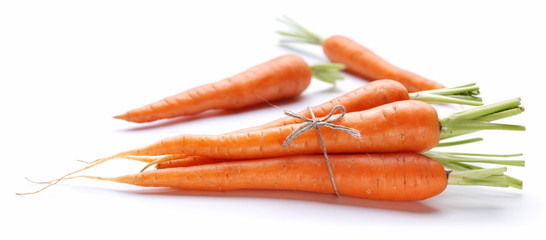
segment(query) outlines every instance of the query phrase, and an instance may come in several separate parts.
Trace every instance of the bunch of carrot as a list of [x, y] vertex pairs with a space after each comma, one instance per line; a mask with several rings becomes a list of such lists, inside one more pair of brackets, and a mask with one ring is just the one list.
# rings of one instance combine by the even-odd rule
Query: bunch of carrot
[[[519, 114], [523, 111], [519, 98], [483, 106], [477, 85], [471, 84], [449, 88], [394, 66], [353, 41], [343, 37], [332, 37], [325, 40], [289, 19], [283, 19], [296, 31], [280, 33], [296, 40], [322, 45], [326, 54], [332, 61], [341, 63], [310, 65], [295, 55], [282, 56], [221, 81], [197, 87], [115, 117], [135, 122], [147, 122], [167, 118], [197, 114], [206, 110], [242, 108], [266, 101], [272, 101], [299, 95], [309, 84], [312, 76], [330, 82], [343, 78], [339, 71], [343, 69], [373, 81], [359, 88], [326, 102], [265, 124], [218, 135], [196, 135], [184, 134], [167, 138], [148, 145], [89, 162], [85, 167], [48, 182], [39, 192], [63, 180], [80, 177], [146, 186], [215, 191], [242, 189], [281, 189], [345, 195], [371, 199], [406, 201], [426, 199], [442, 192], [448, 184], [496, 186], [522, 188], [522, 181], [504, 174], [506, 167], [486, 169], [472, 164], [476, 162], [518, 166], [524, 166], [523, 160], [507, 160], [498, 158], [520, 156], [520, 154], [506, 155], [453, 153], [430, 151], [435, 147], [462, 144], [482, 140], [477, 138], [460, 141], [445, 142], [449, 138], [483, 130], [525, 130], [524, 126], [494, 123], [494, 121]], [[116, 158], [130, 159], [148, 163], [142, 172], [110, 178], [75, 174]], [[460, 110], [440, 119], [431, 103], [451, 103], [472, 105], [476, 107]], [[155, 170], [144, 170], [155, 164]]]

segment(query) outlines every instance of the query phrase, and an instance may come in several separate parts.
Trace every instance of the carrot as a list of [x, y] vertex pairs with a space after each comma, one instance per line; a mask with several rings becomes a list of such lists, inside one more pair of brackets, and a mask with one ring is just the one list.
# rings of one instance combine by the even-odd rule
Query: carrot
[[[323, 129], [325, 144], [328, 148], [329, 153], [388, 152], [398, 152], [402, 151], [423, 152], [435, 146], [440, 139], [441, 129], [436, 110], [429, 104], [414, 100], [407, 100], [394, 102], [363, 111], [347, 113], [344, 118], [335, 123], [360, 131], [361, 139], [356, 139], [348, 134], [327, 128]], [[322, 152], [316, 132], [310, 131], [300, 135], [287, 149], [282, 146], [284, 140], [300, 125], [298, 123], [242, 133], [218, 135], [204, 135], [184, 134], [168, 138], [144, 147], [121, 153], [115, 156], [120, 157], [131, 155], [136, 156], [155, 156], [171, 154], [180, 154], [206, 156], [214, 158], [238, 159], [243, 158], [258, 158], [305, 154], [318, 154]]]
[[[440, 163], [419, 153], [400, 153], [334, 155], [330, 156], [331, 163], [336, 184], [341, 195], [370, 199], [397, 201], [414, 201], [426, 199], [437, 195], [444, 191], [448, 184], [472, 185], [487, 185], [503, 187], [508, 187], [502, 173], [506, 168], [489, 169], [457, 172], [446, 172]], [[167, 187], [192, 190], [213, 191], [225, 191], [246, 189], [294, 190], [330, 194], [334, 193], [333, 185], [331, 181], [322, 155], [306, 155], [264, 159], [218, 163], [182, 168], [174, 168], [154, 170], [112, 178], [85, 176], [76, 176], [111, 181], [147, 187]]]
[[[441, 139], [445, 139], [481, 130], [510, 130], [521, 131], [525, 130], [525, 126], [494, 123], [489, 122], [517, 114], [523, 111], [520, 98], [516, 98], [501, 102], [458, 111], [439, 120], [435, 109], [429, 104], [416, 100], [399, 101], [383, 105], [364, 111], [348, 113], [342, 118], [333, 123], [359, 131], [361, 137], [357, 138], [344, 132], [328, 128], [321, 129], [325, 146], [329, 154], [395, 152], [424, 152], [436, 146]], [[283, 143], [287, 138], [300, 124], [293, 124], [242, 133], [218, 135], [198, 135], [184, 134], [167, 138], [143, 147], [119, 153], [112, 156], [95, 160], [85, 167], [64, 175], [38, 191], [41, 191], [67, 177], [95, 166], [116, 158], [131, 158], [144, 159], [157, 156], [175, 159], [181, 156], [199, 156], [223, 159], [251, 159], [300, 155], [322, 154], [323, 150], [317, 135], [317, 131], [309, 131], [300, 135], [287, 147], [283, 147]]]
[[308, 65], [302, 58], [295, 55], [288, 54], [273, 59], [253, 67], [236, 75], [217, 82], [207, 84], [192, 88], [177, 94], [129, 111], [114, 118], [140, 123], [176, 117], [194, 115], [208, 110], [219, 109], [239, 109], [268, 101], [280, 100], [298, 96], [309, 86], [312, 76], [324, 81], [333, 82], [344, 77], [338, 71], [343, 65], [335, 64]]
[[[513, 166], [524, 166], [524, 160], [513, 160], [497, 159], [500, 157], [511, 157], [522, 156], [522, 154], [482, 154], [460, 153], [446, 152], [428, 151], [421, 154], [423, 154], [440, 162], [444, 167], [456, 170], [464, 170], [459, 167], [453, 165], [458, 165], [458, 163], [482, 163], [497, 164]], [[156, 168], [158, 169], [182, 167], [186, 167], [200, 165], [223, 162], [234, 161], [233, 159], [226, 159], [212, 158], [200, 156], [193, 156], [191, 157], [184, 157], [168, 159], [157, 162]], [[155, 164], [155, 161], [149, 162]], [[498, 157], [492, 159], [491, 157]]]
[[[140, 161], [148, 163], [141, 171], [145, 170], [152, 165], [156, 165], [157, 170], [158, 169], [181, 167], [185, 167], [199, 165], [222, 162], [233, 161], [233, 159], [212, 158], [203, 156], [170, 155], [158, 157], [139, 157], [131, 156], [126, 158]], [[452, 153], [446, 154], [429, 151], [422, 154], [424, 154], [435, 159], [441, 159], [442, 164], [447, 167], [449, 165], [454, 163], [453, 158], [465, 154], [457, 153]], [[453, 146], [482, 141], [484, 138], [473, 138], [463, 140], [447, 142], [441, 142], [435, 146], [437, 147]], [[523, 162], [518, 160], [513, 161], [501, 160], [496, 160], [492, 162], [491, 159], [474, 159], [470, 162], [493, 163], [508, 165], [522, 166]], [[479, 156], [500, 157], [498, 156], [504, 157], [521, 156], [521, 154], [499, 155], [483, 154]], [[466, 156], [463, 160], [469, 160]], [[455, 162], [459, 164], [459, 161]]]
[[426, 90], [443, 88], [444, 86], [439, 83], [398, 67], [385, 60], [367, 48], [353, 40], [343, 36], [335, 35], [325, 39], [318, 35], [308, 30], [288, 17], [279, 20], [291, 27], [290, 31], [278, 31], [278, 33], [286, 37], [285, 42], [300, 42], [321, 45], [326, 56], [333, 62], [345, 64], [346, 68], [345, 70], [357, 76], [370, 81], [382, 79], [392, 79], [400, 82], [411, 92]]
[[[493, 123], [489, 122], [521, 113], [523, 109], [520, 105], [520, 99], [516, 98], [497, 103], [459, 111], [440, 119], [433, 107], [426, 103], [414, 100], [399, 101], [383, 105], [364, 111], [349, 113], [337, 123], [360, 131], [361, 139], [355, 139], [349, 135], [326, 128], [324, 132], [325, 144], [328, 148], [329, 153], [397, 152], [404, 151], [423, 152], [439, 145], [439, 139], [445, 139], [485, 129], [516, 130], [520, 131], [525, 130], [524, 126]], [[136, 155], [141, 156], [157, 156], [179, 154], [180, 157], [169, 159], [174, 160], [190, 156], [194, 156], [186, 162], [181, 164], [191, 165], [203, 161], [207, 162], [206, 158], [218, 158], [220, 162], [226, 159], [245, 159], [304, 154], [318, 154], [322, 152], [315, 132], [308, 132], [297, 138], [289, 148], [282, 148], [282, 143], [299, 124], [291, 124], [286, 126], [268, 128], [241, 133], [202, 136], [198, 135], [181, 135], [166, 139], [145, 147], [121, 153], [100, 161], [105, 161], [112, 158]]]
[[[348, 113], [341, 119], [336, 124], [356, 129], [360, 132], [360, 139], [356, 139], [348, 134], [327, 128], [323, 130], [324, 139], [329, 153], [397, 152], [405, 151], [418, 152], [426, 151], [437, 145], [440, 139], [444, 139], [485, 129], [524, 130], [524, 126], [492, 123], [480, 119], [497, 120], [496, 116], [507, 117], [504, 113], [516, 109], [520, 109], [520, 98], [515, 98], [502, 102], [459, 111], [439, 120], [436, 110], [431, 105], [421, 101], [413, 100], [399, 101], [383, 105], [367, 110]], [[104, 159], [98, 159], [99, 163], [115, 158], [122, 158], [128, 156], [156, 156], [176, 154], [191, 156], [205, 156], [213, 158], [238, 159], [244, 158], [249, 159], [304, 154], [318, 154], [322, 152], [315, 130], [301, 134], [287, 149], [282, 146], [284, 141], [300, 124], [290, 124], [282, 126], [241, 133], [218, 135], [206, 135], [184, 134], [167, 138], [147, 146], [123, 152]]]
[[[525, 160], [513, 159], [506, 160], [505, 158], [518, 157], [523, 155], [521, 154], [488, 154], [468, 153], [448, 152], [428, 151], [422, 154], [437, 161], [446, 168], [458, 171], [474, 170], [483, 168], [470, 164], [473, 163], [498, 164], [508, 166], [519, 166], [523, 167], [525, 164]], [[237, 161], [230, 159], [221, 159], [198, 156], [191, 157], [185, 157], [168, 159], [164, 161], [157, 162], [156, 168], [161, 169], [182, 167], [186, 167], [232, 161]], [[505, 175], [506, 183], [511, 187], [522, 189], [522, 181], [507, 175]], [[457, 144], [464, 144], [481, 140], [484, 140], [480, 138], [457, 142]], [[151, 162], [149, 163], [153, 164], [156, 162]]]
[[[316, 117], [325, 117], [335, 105], [340, 105], [344, 106], [347, 112], [353, 112], [365, 110], [385, 104], [393, 102], [412, 99], [424, 101], [430, 103], [453, 103], [471, 105], [477, 106], [482, 104], [481, 98], [477, 97], [479, 93], [479, 89], [475, 84], [471, 84], [450, 88], [409, 93], [403, 85], [395, 80], [379, 80], [369, 83], [333, 99], [318, 105], [311, 108]], [[303, 122], [302, 120], [286, 116], [262, 125], [252, 127], [238, 130], [232, 133], [244, 132], [299, 123]], [[312, 117], [308, 108], [297, 113], [308, 118]]]

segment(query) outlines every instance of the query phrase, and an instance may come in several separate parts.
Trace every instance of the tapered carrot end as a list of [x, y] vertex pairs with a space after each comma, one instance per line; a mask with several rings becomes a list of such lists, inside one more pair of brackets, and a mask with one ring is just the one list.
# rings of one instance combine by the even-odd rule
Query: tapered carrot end
[[127, 114], [120, 114], [122, 115], [118, 115], [114, 116], [114, 118], [123, 120], [127, 120]]
[[[131, 112], [126, 112], [126, 113], [114, 116], [113, 118], [114, 118], [127, 121], [129, 122], [140, 123], [148, 122], [151, 121], [147, 118], [146, 117], [148, 116], [142, 116], [138, 114], [134, 114]], [[154, 120], [156, 119], [152, 119], [152, 121]]]

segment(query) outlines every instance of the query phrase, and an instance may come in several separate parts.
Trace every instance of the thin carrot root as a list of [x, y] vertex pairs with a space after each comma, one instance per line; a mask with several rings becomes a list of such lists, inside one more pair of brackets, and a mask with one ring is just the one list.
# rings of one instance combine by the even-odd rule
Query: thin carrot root
[[[66, 177], [62, 179], [63, 181], [75, 179], [80, 178], [85, 178], [97, 180], [108, 181], [116, 182], [116, 179], [118, 178], [112, 177], [104, 177], [98, 176], [82, 175], [78, 175], [76, 176], [72, 176]], [[39, 184], [44, 183], [50, 183], [48, 182], [34, 182]], [[24, 195], [24, 193], [20, 194], [18, 195]], [[58, 180], [60, 179], [55, 179], [55, 181]]]
[[144, 168], [139, 171], [142, 172], [154, 165], [164, 162], [172, 160], [180, 159], [188, 156], [184, 154], [168, 154], [170, 155], [160, 156], [123, 156], [123, 158], [133, 160], [139, 161], [143, 162], [148, 163]]
[[150, 167], [158, 164], [164, 162], [172, 160], [180, 159], [188, 156], [181, 154], [171, 154], [173, 155], [169, 155], [162, 157], [156, 158], [155, 160], [148, 163], [144, 168], [139, 171], [142, 172], [149, 168]]
[[90, 164], [98, 160], [89, 161], [78, 159], [75, 161], [81, 162], [86, 164]]
[[26, 180], [32, 183], [39, 184], [48, 184], [53, 182], [57, 180], [58, 179], [55, 179], [47, 181], [38, 181], [32, 180], [27, 177], [25, 177]]
[[31, 181], [31, 182], [47, 184], [47, 185], [37, 191], [24, 193], [15, 193], [18, 195], [26, 195], [35, 194], [41, 192], [54, 185], [55, 185], [61, 181], [74, 174], [78, 173], [96, 166], [116, 158], [124, 157], [129, 154], [123, 153], [117, 154], [110, 157], [98, 159], [89, 163], [88, 165], [82, 168], [66, 174], [58, 178], [48, 181], [43, 182], [39, 182]]
[[105, 181], [109, 181], [116, 182], [117, 178], [113, 177], [105, 177], [97, 176], [81, 175], [77, 175], [79, 176], [74, 176], [65, 178], [64, 180], [67, 180], [79, 178], [86, 178], [91, 179]]
[[125, 158], [127, 154], [121, 153], [109, 157], [96, 159], [91, 161], [77, 160], [77, 161], [85, 163], [91, 165], [91, 164], [95, 164], [99, 162], [103, 162], [116, 158], [121, 158], [121, 157]]
[[23, 193], [17, 193], [17, 195], [24, 195], [35, 194], [41, 192], [46, 189], [58, 183], [63, 180], [67, 179], [71, 179], [70, 176], [74, 174], [78, 173], [96, 166], [111, 160], [118, 158], [122, 158], [146, 162], [150, 163], [144, 169], [140, 170], [143, 171], [149, 167], [161, 162], [176, 159], [186, 156], [182, 154], [172, 154], [164, 156], [157, 157], [143, 156], [132, 156], [133, 151], [128, 151], [126, 152], [120, 153], [106, 158], [102, 158], [89, 162], [87, 166], [64, 175], [59, 178], [54, 179], [47, 181], [36, 181], [26, 178], [29, 182], [40, 184], [47, 184], [46, 186], [38, 190], [33, 192]]

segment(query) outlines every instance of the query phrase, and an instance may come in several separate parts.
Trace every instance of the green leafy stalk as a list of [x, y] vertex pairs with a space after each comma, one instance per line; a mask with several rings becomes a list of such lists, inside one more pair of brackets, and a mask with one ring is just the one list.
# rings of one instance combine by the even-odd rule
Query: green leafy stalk
[[461, 140], [457, 141], [445, 142], [440, 142], [440, 143], [435, 146], [437, 147], [444, 147], [460, 145], [465, 144], [481, 141], [484, 139], [482, 138], [473, 138], [469, 139]]
[[[484, 168], [470, 164], [466, 163], [460, 159], [452, 160], [448, 155], [453, 154], [460, 156], [466, 155], [473, 156], [482, 156], [505, 157], [510, 157], [521, 156], [521, 154], [506, 154], [502, 155], [496, 154], [481, 154], [459, 153], [441, 153], [429, 151], [424, 154], [438, 161], [446, 168], [454, 170], [458, 172], [465, 171], [479, 170]], [[501, 180], [504, 182], [510, 187], [518, 189], [522, 189], [523, 185], [523, 181], [519, 179], [506, 175], [504, 175], [504, 180]], [[498, 160], [493, 162], [489, 161], [467, 161], [470, 162], [477, 162], [498, 164], [505, 165], [511, 165], [511, 163], [520, 162], [516, 165], [524, 166], [524, 162], [521, 160], [512, 160], [508, 161], [502, 160]]]
[[500, 102], [487, 105], [480, 107], [472, 108], [464, 110], [451, 114], [451, 118], [458, 119], [474, 119], [487, 116], [493, 114], [513, 109], [520, 107], [521, 103], [521, 98], [515, 98]]
[[344, 80], [344, 75], [340, 72], [345, 68], [345, 64], [333, 63], [326, 63], [324, 64], [316, 64], [310, 65], [311, 70], [314, 77], [322, 81], [324, 81], [330, 83], [335, 84], [337, 80]]
[[419, 92], [410, 93], [410, 98], [416, 100], [424, 101], [430, 103], [434, 103], [443, 104], [450, 103], [477, 106], [483, 105], [482, 99], [478, 95], [480, 94], [478, 86], [474, 83], [455, 87], [432, 90], [421, 91]]
[[322, 45], [324, 39], [320, 36], [310, 31], [295, 21], [285, 16], [277, 20], [285, 24], [289, 27], [289, 31], [277, 31], [277, 33], [285, 37], [281, 42], [288, 42], [307, 43], [317, 45]]
[[440, 120], [441, 128], [441, 139], [445, 139], [482, 130], [503, 130], [524, 131], [525, 127], [521, 125], [502, 124], [490, 122], [519, 114], [525, 110], [520, 106], [521, 102], [521, 98], [515, 98], [497, 103], [496, 103], [463, 110], [454, 113]]
[[[457, 163], [450, 163], [448, 167], [448, 165], [443, 165], [446, 167], [454, 170], [461, 171], [469, 170], [484, 169], [481, 167], [469, 164], [459, 162]], [[505, 176], [505, 177], [510, 187], [512, 187], [518, 189], [522, 189], [523, 185], [523, 181], [519, 179], [506, 175]]]
[[524, 111], [524, 108], [520, 106], [521, 107], [518, 107], [510, 109], [495, 113], [480, 117], [475, 119], [476, 120], [484, 121], [489, 122], [494, 121], [512, 116], [514, 116], [520, 114]]
[[452, 171], [448, 173], [448, 184], [453, 185], [479, 185], [483, 186], [504, 187], [509, 187], [510, 185], [504, 173], [507, 169], [505, 166], [500, 168], [484, 169], [480, 169], [461, 171]]
[[526, 161], [522, 160], [514, 160], [498, 159], [501, 158], [506, 158], [511, 157], [522, 156], [522, 154], [481, 154], [467, 153], [445, 152], [429, 151], [423, 154], [438, 161], [442, 164], [447, 162], [454, 163], [452, 162], [481, 163], [498, 164], [502, 165], [519, 166], [524, 166]]

